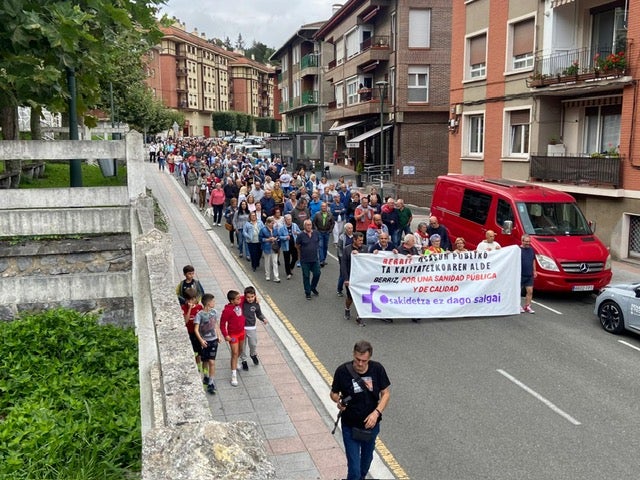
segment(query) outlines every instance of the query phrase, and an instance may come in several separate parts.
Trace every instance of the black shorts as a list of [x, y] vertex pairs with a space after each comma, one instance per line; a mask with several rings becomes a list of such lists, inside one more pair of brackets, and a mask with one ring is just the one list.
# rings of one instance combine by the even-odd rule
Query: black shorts
[[201, 352], [201, 358], [203, 361], [214, 360], [216, 359], [217, 352], [219, 341], [216, 339], [211, 341], [207, 341], [207, 347], [202, 347]]
[[521, 287], [532, 287], [534, 283], [534, 279], [533, 275], [528, 275], [526, 276], [521, 276]]
[[201, 353], [202, 348], [200, 343], [195, 333], [196, 332], [189, 332], [189, 336], [191, 343], [193, 351], [198, 355], [202, 354]]

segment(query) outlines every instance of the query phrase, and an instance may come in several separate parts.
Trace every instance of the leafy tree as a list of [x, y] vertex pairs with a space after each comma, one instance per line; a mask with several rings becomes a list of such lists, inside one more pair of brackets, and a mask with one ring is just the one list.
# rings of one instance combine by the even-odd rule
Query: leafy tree
[[224, 47], [229, 51], [233, 51], [233, 47], [230, 38], [227, 36], [224, 41]]
[[275, 49], [269, 47], [261, 42], [256, 42], [254, 39], [252, 46], [245, 51], [245, 56], [249, 58], [254, 58], [258, 62], [265, 64], [269, 63], [269, 59], [271, 55], [275, 52]]
[[237, 120], [235, 112], [222, 111], [220, 112], [213, 112], [212, 117], [213, 129], [217, 131], [234, 132], [237, 130]]
[[276, 123], [274, 118], [268, 117], [259, 117], [255, 119], [255, 128], [257, 132], [268, 133], [277, 133], [276, 127]]
[[[119, 54], [124, 48], [137, 49], [158, 43], [162, 36], [157, 26], [157, 5], [163, 4], [163, 0], [122, 0], [115, 2], [108, 0], [56, 0], [45, 2], [38, 0], [4, 0], [0, 6], [0, 21], [4, 27], [0, 31], [0, 124], [3, 130], [4, 139], [18, 139], [17, 106], [45, 107], [52, 112], [68, 112], [69, 93], [67, 87], [68, 74], [74, 73], [77, 86], [77, 109], [79, 116], [98, 104], [101, 92], [100, 79], [109, 77], [113, 72], [113, 63], [119, 60]], [[11, 171], [20, 171], [20, 161], [7, 161], [5, 167]]]

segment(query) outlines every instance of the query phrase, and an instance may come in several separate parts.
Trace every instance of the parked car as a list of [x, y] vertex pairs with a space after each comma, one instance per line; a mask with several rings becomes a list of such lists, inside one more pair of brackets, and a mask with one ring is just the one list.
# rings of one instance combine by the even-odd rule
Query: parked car
[[604, 330], [610, 333], [620, 334], [624, 329], [640, 333], [640, 283], [608, 285], [601, 291], [596, 300], [594, 312], [598, 317]]

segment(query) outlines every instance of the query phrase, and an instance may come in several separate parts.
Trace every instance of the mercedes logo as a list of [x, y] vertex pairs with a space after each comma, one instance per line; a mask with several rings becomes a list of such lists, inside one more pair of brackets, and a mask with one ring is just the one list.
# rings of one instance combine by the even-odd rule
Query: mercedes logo
[[581, 263], [579, 267], [579, 271], [582, 273], [588, 273], [589, 271], [589, 266], [585, 263]]

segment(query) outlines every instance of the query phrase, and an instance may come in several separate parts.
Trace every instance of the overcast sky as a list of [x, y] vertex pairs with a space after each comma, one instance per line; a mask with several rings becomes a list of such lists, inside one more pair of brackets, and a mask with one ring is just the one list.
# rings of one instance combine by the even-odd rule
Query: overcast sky
[[275, 49], [280, 48], [297, 30], [301, 25], [326, 20], [331, 16], [333, 3], [344, 4], [347, 0], [203, 0], [168, 0], [161, 10], [170, 17], [176, 16], [181, 22], [186, 23], [186, 30], [192, 32], [195, 27], [199, 33], [204, 32], [209, 39], [215, 37], [224, 40], [227, 36], [235, 44], [240, 32], [247, 48], [255, 40]]

